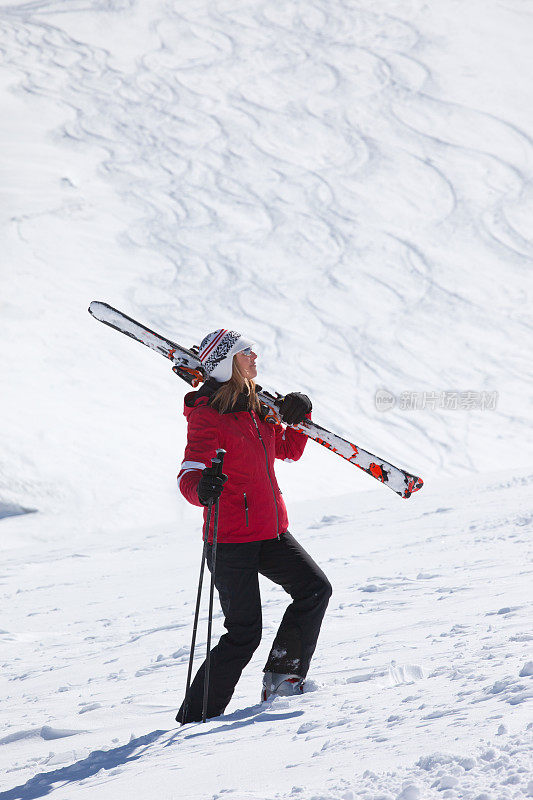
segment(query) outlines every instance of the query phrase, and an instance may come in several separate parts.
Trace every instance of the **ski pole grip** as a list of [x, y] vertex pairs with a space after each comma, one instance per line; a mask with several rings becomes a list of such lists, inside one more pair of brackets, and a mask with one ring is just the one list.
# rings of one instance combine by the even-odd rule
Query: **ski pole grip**
[[226, 451], [222, 448], [216, 450], [216, 455], [211, 461], [211, 465], [214, 470], [217, 476], [222, 476], [223, 463]]

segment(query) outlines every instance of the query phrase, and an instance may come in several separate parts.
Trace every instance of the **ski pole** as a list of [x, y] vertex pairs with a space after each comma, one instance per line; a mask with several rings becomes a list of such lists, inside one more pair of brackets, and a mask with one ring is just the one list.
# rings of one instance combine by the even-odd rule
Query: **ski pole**
[[[204, 677], [204, 690], [202, 716], [202, 722], [206, 723], [209, 686], [210, 667], [211, 659], [211, 636], [212, 624], [213, 602], [215, 581], [216, 559], [218, 520], [220, 498], [217, 498], [215, 503], [213, 529], [212, 554], [211, 576], [208, 621], [207, 648], [205, 674]], [[216, 458], [212, 460], [212, 466], [216, 471], [216, 475], [221, 476], [222, 472], [224, 457], [227, 452], [223, 449], [216, 450]], [[207, 548], [207, 538], [204, 547]]]
[[205, 567], [207, 541], [213, 504], [209, 504], [203, 535], [203, 542], [200, 572], [198, 586], [195, 613], [193, 627], [189, 661], [184, 703], [183, 704], [183, 710], [182, 719], [177, 719], [181, 724], [185, 724], [189, 705], [189, 693], [190, 689], [194, 656], [196, 638], [201, 598], [204, 571]]

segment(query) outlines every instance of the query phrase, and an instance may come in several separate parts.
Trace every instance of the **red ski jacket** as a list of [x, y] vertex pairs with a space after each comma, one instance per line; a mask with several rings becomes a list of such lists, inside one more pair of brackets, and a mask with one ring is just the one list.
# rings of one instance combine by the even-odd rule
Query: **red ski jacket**
[[[222, 414], [208, 405], [209, 397], [188, 393], [185, 398], [184, 413], [188, 421], [188, 435], [184, 458], [178, 477], [178, 487], [185, 498], [194, 505], [201, 506], [197, 493], [197, 487], [203, 468], [210, 466], [218, 448], [226, 449], [223, 471], [228, 477], [220, 499], [217, 541], [227, 543], [247, 542], [275, 538], [288, 529], [287, 511], [274, 472], [274, 459], [280, 458], [286, 461], [296, 461], [302, 456], [307, 440], [306, 436], [293, 429], [262, 421], [259, 415], [252, 411], [238, 411]], [[212, 541], [213, 517], [208, 540]], [[208, 510], [204, 508], [204, 525]]]

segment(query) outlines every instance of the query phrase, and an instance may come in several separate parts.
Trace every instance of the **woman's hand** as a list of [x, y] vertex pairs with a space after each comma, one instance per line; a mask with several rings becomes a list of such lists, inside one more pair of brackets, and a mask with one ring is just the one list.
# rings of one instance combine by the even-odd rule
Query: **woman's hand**
[[292, 425], [297, 424], [303, 421], [308, 413], [312, 411], [312, 405], [311, 401], [307, 395], [297, 392], [293, 392], [286, 395], [281, 401], [279, 405], [279, 409], [280, 415], [284, 423], [288, 425]]
[[207, 506], [216, 501], [220, 496], [227, 478], [226, 474], [218, 475], [213, 467], [207, 467], [203, 472], [197, 487], [197, 492], [199, 500], [202, 505]]

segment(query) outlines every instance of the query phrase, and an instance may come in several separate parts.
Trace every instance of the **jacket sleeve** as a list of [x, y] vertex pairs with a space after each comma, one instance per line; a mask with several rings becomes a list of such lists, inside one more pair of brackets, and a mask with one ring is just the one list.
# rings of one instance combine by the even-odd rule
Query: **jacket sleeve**
[[[285, 428], [280, 425], [275, 425], [275, 457], [288, 462], [293, 462], [300, 459], [304, 451], [308, 438], [302, 433], [288, 426]], [[305, 418], [311, 419], [310, 412]]]
[[177, 479], [178, 487], [184, 497], [193, 505], [202, 506], [197, 496], [197, 488], [203, 469], [211, 465], [211, 460], [215, 455], [217, 448], [220, 447], [218, 429], [214, 422], [212, 409], [197, 408], [189, 415], [187, 441], [184, 456]]

